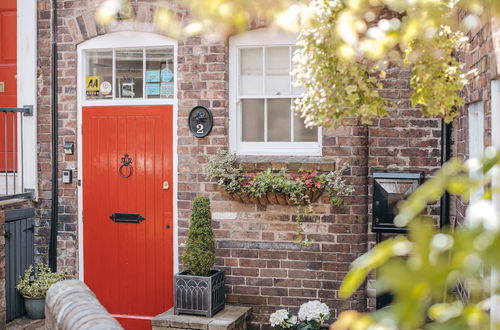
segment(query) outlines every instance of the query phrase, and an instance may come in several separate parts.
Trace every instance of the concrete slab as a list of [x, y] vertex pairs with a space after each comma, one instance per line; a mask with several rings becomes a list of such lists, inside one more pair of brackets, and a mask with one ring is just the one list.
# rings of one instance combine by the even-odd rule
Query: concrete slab
[[245, 329], [246, 321], [251, 312], [251, 308], [249, 307], [230, 305], [225, 305], [225, 308], [211, 318], [200, 316], [180, 314], [182, 315], [175, 315], [173, 308], [163, 313], [156, 316], [152, 321], [153, 330], [174, 330], [185, 329], [208, 330], [228, 330]]

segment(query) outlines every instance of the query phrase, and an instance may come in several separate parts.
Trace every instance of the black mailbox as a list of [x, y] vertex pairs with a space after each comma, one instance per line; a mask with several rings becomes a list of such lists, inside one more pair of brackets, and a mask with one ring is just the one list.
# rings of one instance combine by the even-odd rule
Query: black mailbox
[[394, 226], [394, 219], [397, 211], [395, 208], [398, 202], [404, 199], [415, 190], [422, 182], [422, 173], [374, 173], [373, 176], [373, 213], [372, 231], [381, 233], [384, 232], [405, 232], [407, 228], [402, 228]]

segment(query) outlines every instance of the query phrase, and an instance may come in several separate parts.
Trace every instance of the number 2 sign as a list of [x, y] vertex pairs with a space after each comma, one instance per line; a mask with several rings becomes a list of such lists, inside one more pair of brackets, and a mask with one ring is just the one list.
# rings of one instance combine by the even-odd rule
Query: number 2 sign
[[211, 111], [205, 107], [201, 106], [195, 106], [190, 112], [188, 120], [189, 127], [191, 132], [195, 137], [200, 138], [206, 137], [211, 131], [213, 126], [213, 117]]

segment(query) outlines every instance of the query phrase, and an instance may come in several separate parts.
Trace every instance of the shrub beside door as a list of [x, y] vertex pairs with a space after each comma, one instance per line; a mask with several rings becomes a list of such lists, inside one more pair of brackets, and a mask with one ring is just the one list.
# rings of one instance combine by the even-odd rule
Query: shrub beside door
[[174, 313], [177, 315], [181, 313], [187, 314], [202, 315], [211, 317], [216, 313], [224, 308], [225, 297], [224, 294], [224, 270], [214, 269], [215, 261], [215, 243], [213, 234], [210, 202], [207, 197], [198, 197], [193, 202], [190, 222], [187, 237], [186, 246], [183, 257], [183, 265], [187, 269], [175, 275], [174, 280]]

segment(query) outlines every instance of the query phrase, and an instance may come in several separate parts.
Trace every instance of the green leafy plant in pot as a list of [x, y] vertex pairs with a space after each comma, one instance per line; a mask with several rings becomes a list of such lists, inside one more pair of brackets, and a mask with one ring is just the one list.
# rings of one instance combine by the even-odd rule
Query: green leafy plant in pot
[[224, 274], [223, 270], [214, 269], [215, 263], [215, 243], [212, 226], [212, 219], [211, 215], [210, 202], [207, 197], [197, 197], [193, 202], [191, 216], [187, 238], [186, 246], [182, 260], [185, 270], [175, 275], [174, 282], [174, 313], [178, 315], [179, 313], [187, 314], [202, 315], [210, 317], [222, 309], [223, 309], [225, 300], [224, 291]]
[[48, 265], [42, 263], [31, 265], [26, 269], [23, 276], [19, 276], [18, 279], [17, 289], [24, 298], [24, 303], [26, 310], [27, 316], [32, 319], [41, 319], [45, 317], [44, 308], [45, 310], [45, 297], [50, 286], [55, 283], [63, 280], [67, 274], [66, 270], [54, 273], [50, 269]]

